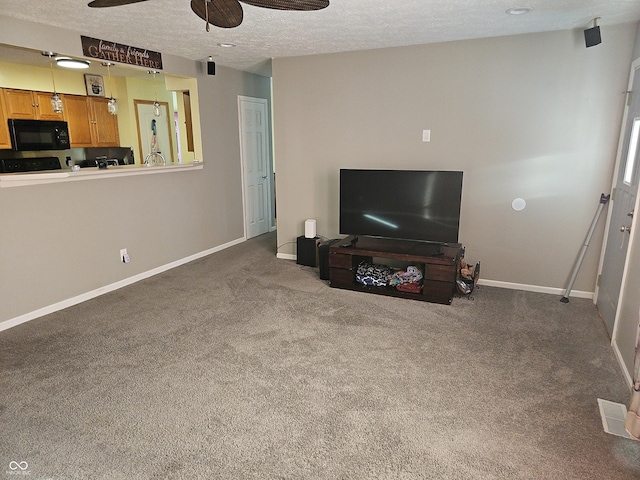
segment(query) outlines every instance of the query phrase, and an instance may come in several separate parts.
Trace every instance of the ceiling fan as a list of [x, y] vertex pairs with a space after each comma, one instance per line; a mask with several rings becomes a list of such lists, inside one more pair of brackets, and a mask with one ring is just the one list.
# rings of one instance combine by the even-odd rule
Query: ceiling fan
[[[287, 10], [306, 11], [319, 10], [325, 8], [329, 5], [329, 0], [191, 0], [191, 8], [194, 13], [206, 21], [206, 30], [209, 31], [209, 24], [224, 28], [233, 28], [238, 26], [242, 23], [243, 17], [243, 11], [240, 2], [259, 7], [281, 10]], [[146, 0], [94, 0], [87, 4], [91, 8], [113, 7], [141, 2]]]

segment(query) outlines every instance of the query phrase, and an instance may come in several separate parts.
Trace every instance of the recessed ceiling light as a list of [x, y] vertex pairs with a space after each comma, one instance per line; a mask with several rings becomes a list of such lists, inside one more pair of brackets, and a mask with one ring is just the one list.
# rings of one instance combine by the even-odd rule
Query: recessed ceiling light
[[515, 7], [513, 8], [509, 8], [506, 12], [507, 14], [512, 15], [521, 15], [529, 13], [534, 9], [530, 7]]
[[56, 61], [57, 65], [65, 68], [80, 69], [84, 69], [89, 68], [90, 62], [85, 60], [79, 60], [68, 57], [56, 57]]
[[236, 45], [232, 43], [218, 43], [218, 46], [225, 48], [231, 48], [236, 47]]

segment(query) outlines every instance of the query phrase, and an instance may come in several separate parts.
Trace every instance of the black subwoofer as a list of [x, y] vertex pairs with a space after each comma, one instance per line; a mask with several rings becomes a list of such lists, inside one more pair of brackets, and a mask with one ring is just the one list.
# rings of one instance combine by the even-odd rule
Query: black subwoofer
[[320, 241], [319, 237], [308, 238], [301, 236], [297, 238], [297, 254], [296, 263], [302, 265], [313, 267], [317, 267], [317, 246]]

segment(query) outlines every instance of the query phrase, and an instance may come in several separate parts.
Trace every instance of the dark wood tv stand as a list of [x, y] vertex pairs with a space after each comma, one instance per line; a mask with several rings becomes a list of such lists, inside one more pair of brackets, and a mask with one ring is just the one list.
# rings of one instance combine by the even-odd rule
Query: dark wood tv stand
[[[350, 236], [332, 245], [329, 250], [329, 278], [331, 287], [339, 288], [444, 304], [451, 304], [456, 288], [456, 278], [459, 262], [465, 253], [461, 244], [446, 244], [438, 248], [429, 243], [411, 241], [362, 237], [358, 237], [357, 242], [352, 244], [354, 237]], [[374, 259], [386, 259], [409, 265], [418, 265], [424, 273], [422, 293], [403, 292], [391, 287], [368, 286], [357, 282], [355, 278], [358, 265], [363, 261], [374, 263]]]

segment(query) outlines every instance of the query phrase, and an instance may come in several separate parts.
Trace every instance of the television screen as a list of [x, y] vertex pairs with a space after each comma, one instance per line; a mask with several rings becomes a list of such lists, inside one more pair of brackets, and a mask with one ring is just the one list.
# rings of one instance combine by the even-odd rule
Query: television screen
[[458, 239], [463, 173], [458, 171], [365, 170], [340, 169], [340, 234], [360, 235], [441, 243], [457, 243]]

